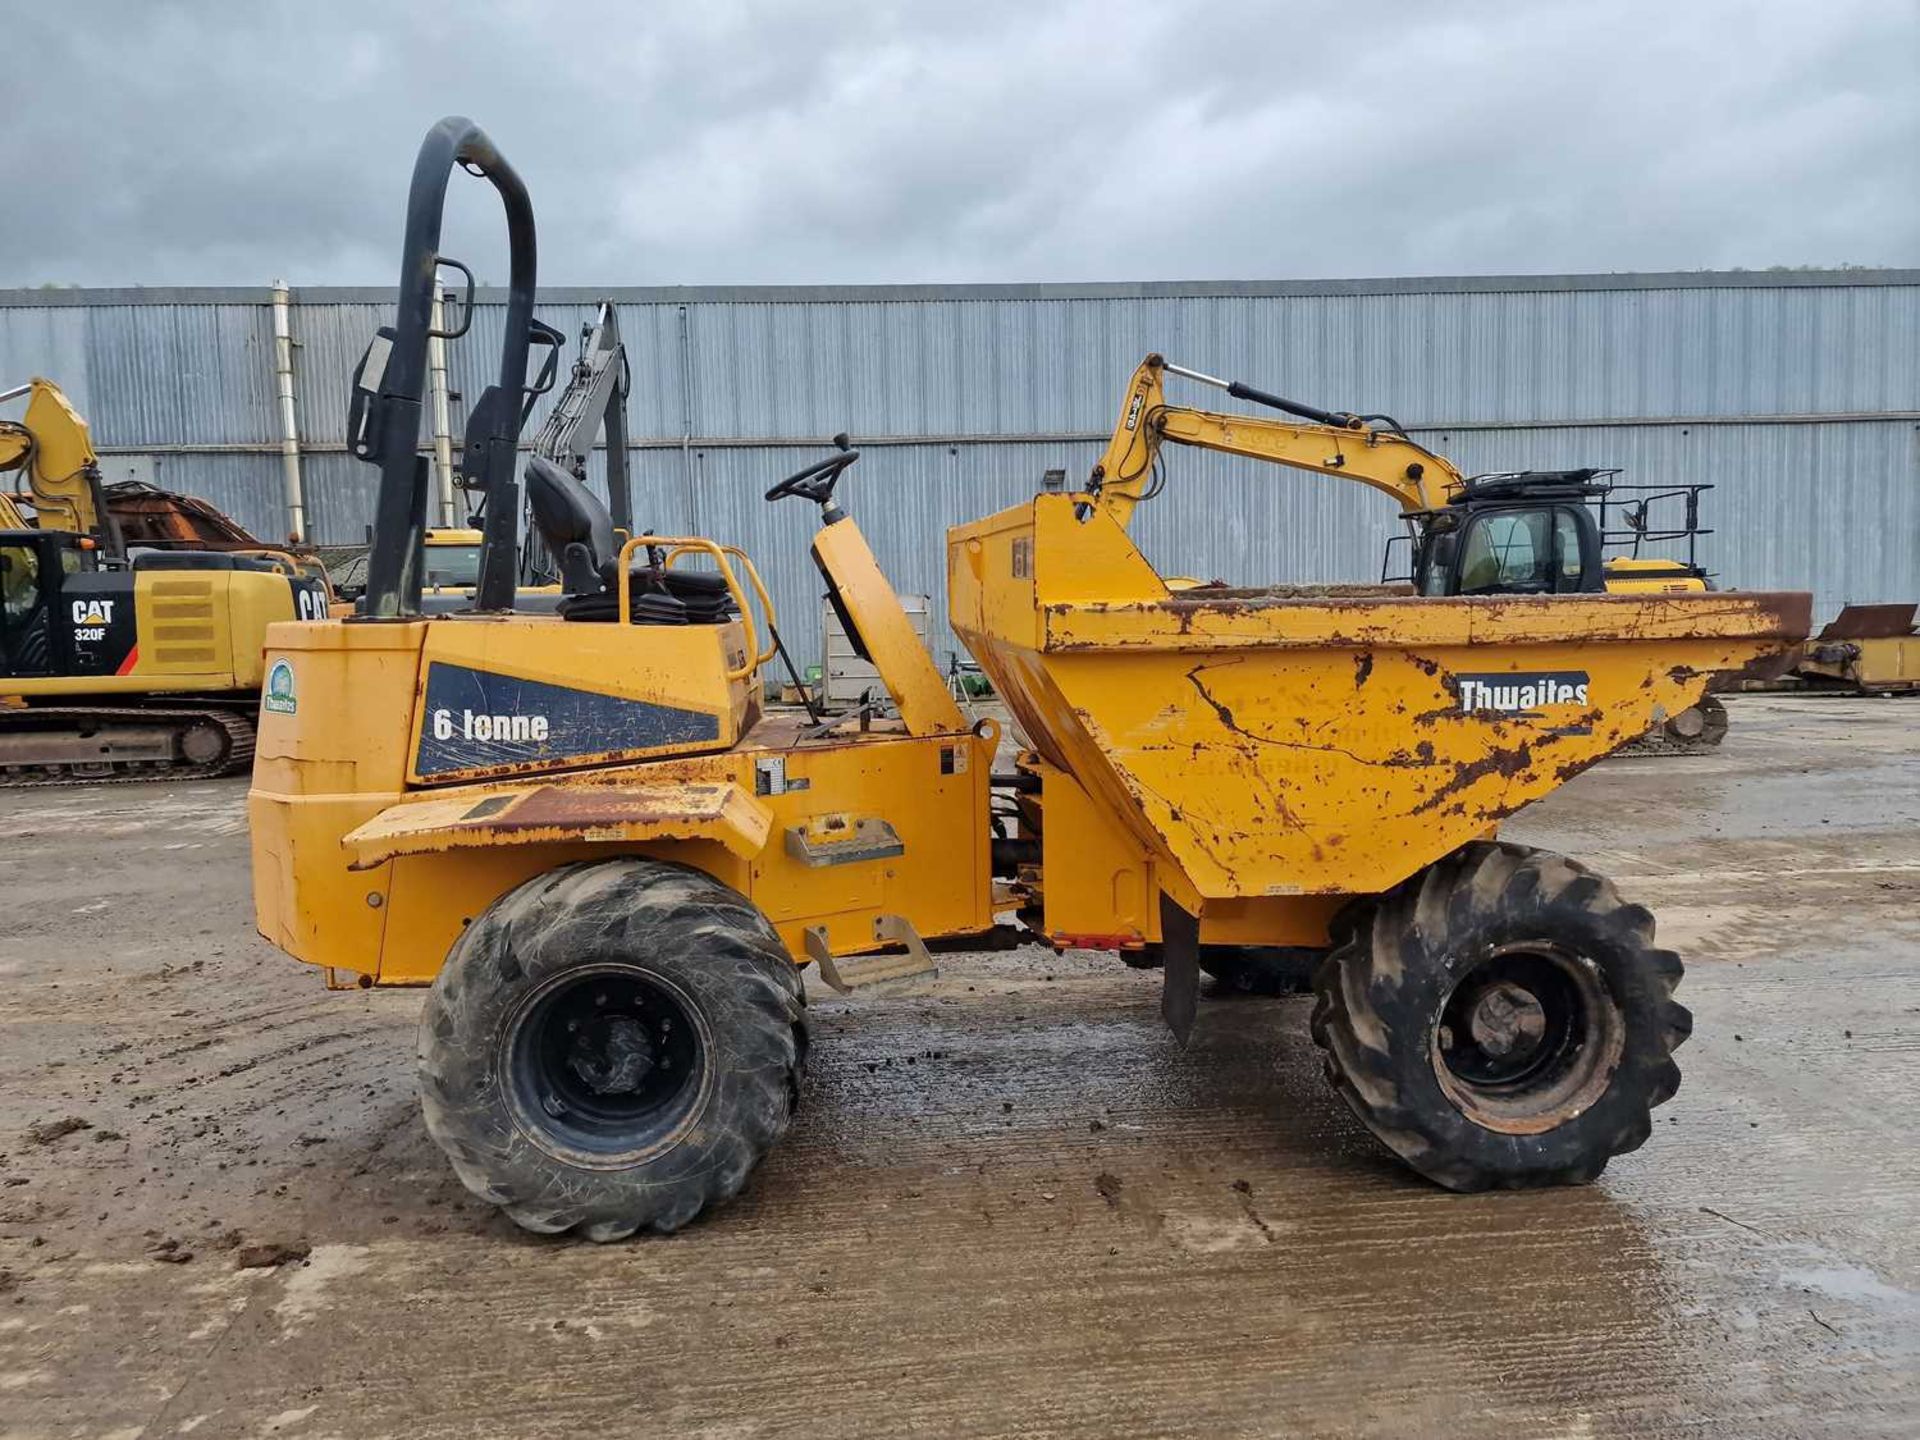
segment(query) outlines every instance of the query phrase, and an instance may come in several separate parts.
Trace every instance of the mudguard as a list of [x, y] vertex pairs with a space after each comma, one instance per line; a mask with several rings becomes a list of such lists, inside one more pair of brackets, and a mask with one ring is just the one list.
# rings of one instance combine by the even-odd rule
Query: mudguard
[[362, 871], [401, 856], [469, 848], [559, 841], [625, 843], [653, 840], [713, 840], [744, 860], [763, 850], [771, 828], [771, 809], [733, 783], [669, 783], [636, 787], [630, 784], [562, 784], [468, 789], [457, 795], [437, 793], [392, 804], [343, 837], [342, 844], [353, 856], [350, 868]]

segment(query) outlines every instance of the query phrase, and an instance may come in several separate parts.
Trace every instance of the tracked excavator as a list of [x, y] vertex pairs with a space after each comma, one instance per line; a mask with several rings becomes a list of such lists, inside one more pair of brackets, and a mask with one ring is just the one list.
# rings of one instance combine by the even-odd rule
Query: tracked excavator
[[[1111, 492], [1124, 511], [1159, 494], [1165, 482], [1162, 446], [1171, 442], [1366, 484], [1398, 502], [1412, 552], [1405, 580], [1422, 596], [1604, 593], [1629, 594], [1699, 594], [1711, 586], [1695, 555], [1700, 493], [1711, 486], [1623, 487], [1612, 482], [1618, 470], [1590, 468], [1465, 476], [1447, 458], [1416, 442], [1391, 416], [1330, 411], [1169, 362], [1157, 354], [1147, 356], [1131, 378], [1119, 425], [1089, 479], [1090, 493]], [[1710, 693], [1674, 714], [1660, 714], [1647, 732], [1622, 745], [1622, 753], [1698, 753], [1720, 743], [1728, 729], [1725, 705]], [[1165, 378], [1171, 374], [1294, 417], [1301, 423], [1175, 406], [1165, 398]], [[1685, 504], [1684, 518], [1663, 530], [1650, 520], [1663, 500]], [[1642, 555], [1643, 545], [1664, 540], [1685, 541], [1685, 559]], [[1609, 502], [1623, 523], [1609, 529]], [[1631, 554], [1609, 554], [1610, 546], [1630, 547]], [[1383, 581], [1396, 549], [1390, 542]], [[1217, 587], [1196, 587], [1196, 599]]]
[[324, 619], [330, 598], [325, 579], [288, 554], [238, 547], [220, 550], [128, 547], [112, 514], [86, 423], [55, 384], [40, 378], [0, 394], [0, 402], [27, 398], [23, 419], [0, 422], [0, 472], [18, 475], [26, 484], [0, 511], [0, 785], [200, 778], [243, 772], [252, 760], [256, 709], [281, 702], [261, 647], [268, 626], [278, 621]]

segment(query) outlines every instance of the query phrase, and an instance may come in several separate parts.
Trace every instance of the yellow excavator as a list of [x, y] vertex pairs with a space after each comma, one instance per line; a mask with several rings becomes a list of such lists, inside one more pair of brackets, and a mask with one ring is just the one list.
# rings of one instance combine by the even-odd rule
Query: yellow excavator
[[100, 470], [86, 423], [55, 384], [37, 379], [0, 393], [0, 403], [27, 398], [23, 419], [0, 422], [0, 472], [23, 478], [26, 488], [0, 499], [0, 785], [207, 777], [240, 772], [249, 766], [263, 686], [274, 703], [261, 645], [269, 624], [326, 617], [330, 598], [324, 575], [278, 552], [159, 549], [128, 551], [103, 495]]
[[[355, 384], [357, 451], [381, 472], [367, 590], [353, 617], [272, 629], [268, 654], [287, 674], [285, 705], [264, 705], [249, 809], [256, 925], [270, 942], [346, 987], [428, 985], [415, 1054], [425, 1125], [465, 1185], [527, 1229], [613, 1241], [644, 1227], [669, 1232], [737, 1193], [790, 1124], [809, 1044], [803, 966], [852, 994], [929, 977], [936, 949], [1016, 939], [1162, 960], [1161, 1013], [1182, 1040], [1196, 1023], [1200, 949], [1207, 944], [1298, 946], [1319, 953], [1313, 1031], [1335, 1091], [1382, 1143], [1422, 1174], [1456, 1191], [1582, 1183], [1651, 1135], [1651, 1110], [1674, 1095], [1690, 1015], [1674, 998], [1681, 960], [1656, 942], [1653, 916], [1576, 861], [1497, 839], [1500, 823], [1667, 714], [1696, 702], [1714, 674], [1771, 661], [1805, 638], [1809, 596], [1602, 593], [1594, 522], [1547, 503], [1545, 561], [1495, 553], [1510, 588], [1466, 595], [1455, 582], [1495, 506], [1397, 434], [1312, 436], [1323, 464], [1399, 487], [1433, 522], [1415, 587], [1173, 589], [1126, 533], [1152, 467], [1132, 464], [1152, 391], [1132, 394], [1103, 470], [1082, 493], [1042, 493], [946, 534], [952, 622], [1031, 742], [1007, 773], [996, 773], [1000, 727], [959, 708], [835, 486], [860, 453], [844, 443], [765, 492], [817, 515], [809, 554], [857, 652], [875, 665], [898, 711], [820, 721], [767, 709], [760, 671], [776, 657], [772, 609], [743, 550], [707, 536], [618, 535], [605, 506], [564, 469], [536, 456], [524, 470], [535, 525], [558, 562], [562, 599], [546, 613], [515, 603], [521, 463], [536, 277], [533, 208], [524, 183], [479, 127], [455, 117], [430, 130], [412, 172], [396, 321]], [[489, 180], [506, 209], [511, 272], [495, 380], [469, 412], [462, 477], [485, 495], [480, 582], [467, 612], [426, 612], [419, 554], [430, 476], [418, 453], [445, 190], [457, 170]]]
[[[1170, 442], [1362, 483], [1391, 497], [1399, 505], [1413, 551], [1406, 579], [1421, 596], [1450, 596], [1593, 593], [1696, 594], [1710, 589], [1705, 570], [1694, 561], [1640, 555], [1647, 537], [1692, 539], [1698, 533], [1698, 497], [1705, 485], [1681, 486], [1630, 502], [1623, 531], [1608, 532], [1603, 517], [1617, 471], [1592, 468], [1464, 476], [1448, 459], [1413, 440], [1391, 416], [1329, 411], [1181, 366], [1152, 353], [1131, 376], [1120, 421], [1090, 480], [1091, 493], [1107, 495], [1120, 514], [1159, 494], [1165, 480], [1161, 446]], [[1728, 729], [1724, 704], [1710, 694], [1675, 714], [1659, 714], [1653, 727], [1621, 748], [1634, 753], [1694, 753], [1720, 743]], [[1299, 418], [1298, 424], [1252, 415], [1215, 412], [1171, 405], [1164, 394], [1169, 374]], [[1685, 501], [1685, 522], [1667, 532], [1649, 531], [1648, 506], [1665, 498]], [[1608, 555], [1607, 544], [1631, 541], [1634, 554]]]

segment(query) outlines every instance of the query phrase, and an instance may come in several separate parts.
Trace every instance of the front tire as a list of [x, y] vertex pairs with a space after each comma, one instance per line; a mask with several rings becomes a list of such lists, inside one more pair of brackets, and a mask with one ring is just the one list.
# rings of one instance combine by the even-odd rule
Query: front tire
[[1652, 915], [1621, 900], [1611, 883], [1565, 857], [1516, 845], [1483, 842], [1467, 845], [1341, 921], [1335, 947], [1317, 975], [1313, 1036], [1324, 1051], [1329, 1081], [1372, 1132], [1415, 1170], [1451, 1190], [1462, 1191], [1585, 1183], [1597, 1177], [1612, 1157], [1639, 1147], [1651, 1132], [1651, 1110], [1673, 1096], [1681, 1078], [1672, 1053], [1691, 1033], [1691, 1016], [1671, 997], [1683, 971], [1677, 955], [1655, 947]]
[[642, 1228], [671, 1233], [712, 1204], [731, 1198], [788, 1127], [807, 1048], [803, 990], [797, 969], [773, 927], [746, 898], [696, 869], [649, 859], [628, 858], [570, 865], [529, 880], [498, 900], [466, 929], [432, 987], [417, 1036], [418, 1075], [426, 1125], [466, 1187], [532, 1232], [555, 1233], [578, 1227], [595, 1241], [619, 1240]]

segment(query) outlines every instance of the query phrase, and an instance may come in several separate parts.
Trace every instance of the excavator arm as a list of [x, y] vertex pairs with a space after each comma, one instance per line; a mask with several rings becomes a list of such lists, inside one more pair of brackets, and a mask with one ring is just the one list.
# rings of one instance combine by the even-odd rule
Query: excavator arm
[[37, 511], [39, 527], [103, 539], [107, 533], [100, 489], [101, 477], [87, 425], [56, 384], [37, 376], [27, 384], [0, 393], [0, 403], [28, 395], [24, 422], [0, 421], [0, 473], [25, 471], [28, 497]]
[[616, 529], [630, 530], [632, 522], [628, 476], [625, 401], [629, 383], [627, 362], [612, 301], [601, 302], [594, 322], [583, 330], [580, 356], [574, 365], [566, 388], [556, 401], [533, 442], [533, 452], [585, 481], [587, 458], [597, 434], [605, 430], [610, 511]]
[[[1330, 413], [1174, 365], [1151, 353], [1134, 372], [1108, 448], [1092, 472], [1089, 488], [1095, 503], [1125, 528], [1134, 506], [1149, 493], [1161, 445], [1168, 441], [1357, 481], [1392, 496], [1408, 516], [1437, 510], [1464, 492], [1465, 480], [1449, 461], [1410, 440], [1385, 417]], [[1164, 377], [1169, 372], [1220, 388], [1232, 395], [1297, 415], [1303, 423], [1169, 406], [1164, 397]]]

